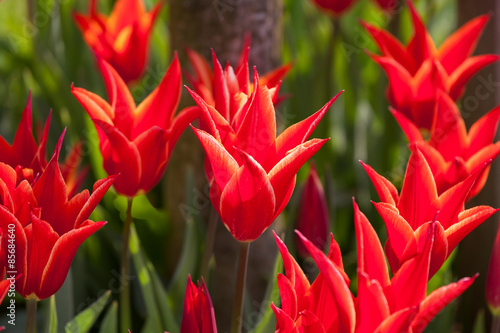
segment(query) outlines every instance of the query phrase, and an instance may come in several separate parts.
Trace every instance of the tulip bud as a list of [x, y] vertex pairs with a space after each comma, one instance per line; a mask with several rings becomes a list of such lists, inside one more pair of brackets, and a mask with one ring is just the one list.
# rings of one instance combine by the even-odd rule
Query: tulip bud
[[500, 221], [499, 226], [496, 238], [494, 244], [490, 261], [488, 273], [486, 283], [486, 299], [490, 310], [495, 317], [500, 317]]
[[217, 333], [217, 331], [214, 310], [211, 299], [204, 281], [196, 287], [196, 285], [191, 281], [191, 277], [189, 274], [185, 294], [183, 314], [180, 333]]
[[[327, 242], [329, 231], [329, 217], [327, 204], [323, 188], [319, 178], [314, 164], [312, 164], [310, 170], [309, 175], [302, 190], [297, 217], [296, 228], [299, 231], [317, 247], [323, 250]], [[307, 251], [301, 241], [296, 241], [297, 249], [299, 254], [303, 257], [309, 256]]]

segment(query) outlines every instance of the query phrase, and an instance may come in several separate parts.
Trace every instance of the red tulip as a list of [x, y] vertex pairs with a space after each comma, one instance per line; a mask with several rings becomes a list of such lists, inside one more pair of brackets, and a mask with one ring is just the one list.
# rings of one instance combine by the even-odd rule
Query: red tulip
[[446, 40], [438, 50], [436, 48], [422, 21], [411, 2], [407, 1], [411, 11], [415, 33], [406, 47], [387, 32], [364, 22], [363, 24], [380, 48], [382, 56], [372, 55], [373, 59], [383, 68], [389, 78], [388, 97], [393, 107], [403, 114], [418, 127], [430, 129], [432, 125], [434, 108], [436, 97], [436, 91], [440, 89], [448, 93], [453, 100], [457, 100], [463, 93], [465, 85], [470, 78], [482, 68], [499, 59], [499, 55], [486, 55], [470, 57], [475, 48], [477, 41], [489, 18], [489, 15], [484, 15], [470, 21]]
[[116, 190], [121, 194], [132, 197], [142, 192], [147, 192], [157, 184], [161, 178], [167, 165], [171, 153], [178, 138], [188, 124], [198, 117], [198, 107], [187, 108], [174, 117], [181, 93], [181, 79], [180, 66], [176, 55], [159, 86], [137, 107], [125, 83], [114, 69], [105, 60], [97, 59], [105, 82], [109, 99], [109, 103], [98, 96], [84, 89], [72, 87], [72, 92], [82, 105], [95, 123], [99, 136], [104, 168], [109, 174], [121, 174], [114, 184]]
[[202, 110], [203, 118], [210, 132], [194, 129], [206, 152], [210, 164], [208, 172], [211, 180], [211, 200], [222, 221], [236, 240], [243, 242], [253, 241], [261, 235], [281, 212], [288, 202], [295, 186], [296, 174], [300, 168], [327, 140], [314, 139], [305, 142], [338, 95], [329, 102], [317, 113], [285, 130], [282, 134], [276, 137], [276, 120], [270, 88], [259, 84], [257, 72], [253, 82], [255, 88], [247, 102], [230, 123], [213, 107], [209, 105], [195, 93], [190, 91], [196, 102]]
[[[232, 123], [238, 112], [244, 105], [255, 88], [249, 80], [249, 72], [248, 57], [250, 49], [250, 41], [246, 38], [238, 66], [234, 69], [229, 64], [223, 69], [214, 52], [212, 54], [212, 65], [214, 70], [212, 71], [207, 60], [196, 52], [188, 48], [186, 50], [189, 59], [194, 71], [193, 75], [185, 73], [193, 87], [195, 92], [203, 98], [207, 104], [214, 107], [225, 118], [228, 123]], [[287, 74], [291, 68], [291, 64], [287, 64], [276, 69], [266, 74], [260, 78], [259, 83], [266, 86], [271, 90], [273, 97], [273, 102], [275, 105], [282, 100], [278, 95], [278, 90], [282, 80]]]
[[[25, 180], [19, 180], [15, 170], [7, 164], [0, 163], [0, 218], [0, 225], [3, 235], [2, 243], [4, 256], [3, 263], [8, 274], [22, 274], [16, 281], [16, 291], [25, 298], [39, 300], [44, 299], [54, 294], [63, 284], [74, 256], [80, 244], [87, 238], [103, 226], [106, 222], [93, 222], [88, 218], [114, 180], [115, 176], [100, 180], [94, 184], [94, 189], [92, 195], [86, 190], [70, 198], [58, 162], [63, 136], [61, 136], [53, 156], [38, 179], [31, 185]], [[15, 262], [11, 263], [7, 260], [8, 246], [12, 241], [10, 234], [14, 234], [15, 256]]]
[[[428, 142], [425, 141], [418, 128], [411, 121], [398, 111], [391, 110], [411, 143], [415, 143], [426, 159], [431, 169], [435, 179], [438, 193], [442, 193], [474, 173], [483, 168], [484, 164], [500, 154], [500, 142], [492, 143], [500, 118], [500, 106], [495, 108], [476, 122], [470, 129], [468, 133], [463, 119], [456, 105], [450, 97], [439, 89], [437, 93], [435, 117]], [[484, 185], [488, 176], [489, 170], [489, 165], [483, 172], [472, 188], [468, 195], [467, 200], [477, 195]]]
[[383, 250], [377, 235], [366, 218], [354, 202], [356, 231], [358, 248], [358, 293], [355, 299], [349, 289], [349, 281], [345, 275], [342, 264], [341, 254], [337, 243], [332, 239], [328, 257], [297, 231], [300, 238], [318, 266], [320, 273], [311, 285], [298, 265], [286, 248], [283, 242], [275, 235], [276, 240], [284, 262], [285, 275], [278, 275], [278, 284], [281, 296], [282, 310], [272, 305], [277, 319], [276, 332], [353, 332], [422, 332], [433, 317], [455, 298], [468, 288], [475, 278], [465, 278], [455, 283], [442, 287], [427, 296], [427, 280], [430, 264], [430, 254], [434, 245], [435, 224], [429, 224], [426, 233], [427, 238], [423, 249], [413, 258], [407, 261], [400, 270], [390, 279]]
[[333, 17], [336, 17], [341, 15], [346, 11], [348, 10], [351, 5], [356, 1], [354, 0], [312, 0], [312, 1], [319, 9], [323, 11], [327, 14]]
[[486, 167], [476, 172], [438, 196], [436, 184], [430, 168], [425, 158], [418, 148], [414, 148], [406, 170], [403, 186], [400, 195], [394, 186], [385, 178], [378, 174], [368, 165], [363, 164], [382, 202], [374, 204], [386, 224], [388, 238], [385, 248], [386, 253], [391, 269], [396, 273], [404, 263], [421, 251], [425, 243], [428, 224], [435, 220], [436, 233], [431, 258], [430, 277], [438, 270], [457, 245], [465, 236], [498, 210], [487, 206], [479, 206], [464, 210], [464, 204], [468, 194]]
[[191, 276], [188, 276], [188, 280], [186, 290], [184, 301], [184, 307], [180, 333], [217, 333], [214, 309], [212, 303], [209, 293], [204, 281], [196, 287], [194, 283], [191, 280]]
[[148, 48], [149, 40], [153, 24], [162, 6], [162, 2], [160, 0], [150, 12], [146, 12], [144, 4], [141, 0], [119, 0], [115, 2], [111, 15], [107, 17], [103, 14], [98, 12], [97, 5], [97, 0], [91, 0], [89, 13], [88, 15], [77, 13], [74, 14], [74, 19], [78, 27], [82, 33], [85, 41], [99, 57], [104, 59], [108, 62], [116, 69], [126, 83], [139, 79], [146, 66], [148, 58]]
[[[297, 218], [296, 229], [307, 238], [311, 240], [314, 245], [320, 249], [324, 249], [327, 243], [329, 230], [330, 221], [327, 204], [324, 192], [314, 164], [312, 164], [306, 182], [303, 187], [300, 198]], [[308, 253], [306, 249], [296, 237], [297, 250], [302, 257], [307, 257]]]
[[[45, 169], [47, 164], [46, 157], [46, 146], [51, 117], [50, 114], [44, 126], [42, 135], [36, 141], [33, 135], [32, 120], [31, 92], [24, 110], [12, 145], [9, 144], [4, 138], [0, 136], [0, 162], [7, 164], [16, 170], [19, 181], [26, 179], [30, 183], [37, 179]], [[81, 163], [80, 145], [78, 142], [71, 150], [65, 163], [61, 166], [64, 170], [63, 177], [68, 187], [71, 197], [75, 194], [82, 184], [88, 169], [78, 170]]]
[[493, 248], [488, 271], [486, 283], [486, 299], [490, 310], [493, 315], [500, 318], [500, 221], [499, 226]]

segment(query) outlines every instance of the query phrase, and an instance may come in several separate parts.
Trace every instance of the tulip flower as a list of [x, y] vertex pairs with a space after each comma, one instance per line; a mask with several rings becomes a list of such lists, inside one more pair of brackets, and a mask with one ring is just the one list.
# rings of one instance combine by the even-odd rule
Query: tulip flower
[[200, 108], [209, 131], [193, 129], [206, 152], [210, 164], [207, 173], [213, 175], [211, 182], [211, 200], [222, 221], [235, 239], [241, 242], [251, 242], [261, 235], [281, 212], [288, 202], [295, 186], [296, 174], [303, 164], [326, 143], [327, 139], [323, 140], [315, 139], [305, 142], [338, 95], [312, 116], [288, 128], [276, 138], [276, 119], [271, 90], [265, 86], [259, 84], [257, 71], [254, 77], [254, 90], [248, 100], [230, 123], [213, 107], [208, 104], [198, 95], [190, 90], [191, 94]]
[[109, 174], [121, 174], [114, 184], [115, 189], [121, 194], [132, 197], [150, 190], [159, 182], [167, 165], [171, 153], [177, 140], [183, 131], [198, 115], [198, 107], [187, 108], [174, 117], [181, 93], [181, 75], [179, 61], [176, 56], [158, 87], [137, 107], [128, 88], [125, 83], [112, 66], [102, 59], [98, 58], [98, 62], [107, 88], [109, 103], [97, 95], [81, 88], [72, 87], [72, 92], [93, 120], [97, 129], [99, 136], [104, 168]]
[[500, 321], [500, 221], [499, 226], [493, 247], [489, 267], [486, 283], [486, 299], [490, 310], [494, 317], [499, 317], [495, 320]]
[[212, 303], [209, 293], [204, 281], [196, 286], [191, 280], [191, 276], [188, 276], [188, 280], [185, 293], [183, 315], [181, 325], [180, 333], [217, 333], [214, 309]]
[[437, 49], [412, 3], [407, 1], [411, 14], [415, 33], [406, 47], [387, 32], [367, 23], [362, 24], [378, 45], [382, 53], [382, 56], [370, 55], [383, 69], [389, 78], [388, 97], [392, 106], [420, 128], [431, 129], [437, 90], [440, 89], [448, 93], [453, 100], [457, 100], [463, 93], [465, 85], [472, 76], [487, 65], [499, 59], [499, 55], [484, 55], [470, 57], [475, 48], [477, 41], [489, 18], [489, 15], [484, 15], [471, 20], [451, 36]]
[[386, 254], [392, 271], [396, 272], [411, 258], [421, 251], [425, 243], [427, 226], [431, 222], [435, 220], [436, 233], [430, 267], [430, 277], [438, 270], [453, 250], [464, 237], [498, 210], [487, 206], [479, 206], [464, 210], [464, 204], [468, 194], [483, 172], [487, 165], [443, 193], [438, 195], [435, 179], [425, 158], [418, 148], [414, 148], [407, 166], [402, 189], [399, 194], [394, 185], [367, 165], [362, 163], [372, 182], [382, 202], [374, 205], [386, 224], [388, 238], [385, 248]]
[[336, 17], [341, 15], [350, 8], [350, 7], [356, 0], [311, 0], [320, 10], [333, 17]]
[[[31, 93], [30, 94], [25, 108], [23, 111], [20, 123], [17, 129], [12, 146], [4, 138], [0, 136], [0, 162], [7, 164], [16, 170], [20, 180], [26, 179], [30, 183], [37, 179], [45, 169], [47, 164], [46, 157], [46, 145], [51, 116], [49, 116], [44, 126], [42, 136], [36, 140], [33, 135], [32, 120]], [[80, 143], [77, 143], [71, 150], [64, 164], [61, 166], [64, 171], [62, 176], [67, 184], [70, 198], [74, 195], [83, 183], [87, 169], [78, 170], [81, 163]]]
[[[34, 184], [30, 184], [27, 180], [19, 180], [15, 169], [4, 163], [0, 163], [0, 227], [4, 236], [2, 243], [4, 257], [2, 261], [8, 274], [21, 274], [16, 281], [16, 290], [20, 295], [29, 300], [42, 300], [54, 294], [63, 284], [74, 256], [80, 244], [91, 235], [103, 226], [106, 222], [94, 222], [88, 219], [90, 215], [114, 180], [116, 176], [111, 176], [95, 183], [92, 195], [86, 190], [72, 197], [68, 197], [68, 190], [60, 169], [58, 160], [64, 134], [63, 132], [52, 157], [44, 170]], [[12, 264], [7, 259], [10, 240], [15, 244], [15, 260]]]
[[332, 238], [328, 257], [298, 231], [298, 235], [318, 266], [320, 273], [311, 285], [302, 271], [281, 240], [275, 235], [285, 268], [285, 275], [279, 274], [278, 279], [282, 308], [277, 308], [273, 303], [272, 307], [277, 319], [276, 332], [357, 332], [421, 332], [435, 315], [470, 286], [475, 278], [464, 278], [455, 283], [442, 287], [427, 295], [427, 278], [430, 265], [430, 254], [434, 245], [435, 224], [428, 224], [425, 245], [418, 255], [406, 262], [401, 269], [390, 279], [382, 247], [376, 232], [354, 202], [358, 257], [358, 293], [355, 299], [349, 289], [349, 282], [343, 269], [341, 255], [338, 245]]
[[[500, 118], [500, 106], [496, 107], [473, 124], [468, 133], [463, 119], [456, 105], [450, 97], [439, 89], [437, 93], [435, 118], [430, 133], [429, 141], [425, 141], [418, 128], [400, 112], [392, 109], [392, 112], [411, 143], [415, 143], [426, 159], [431, 169], [435, 179], [438, 192], [440, 194], [466, 178], [481, 169], [486, 162], [496, 157], [500, 152], [500, 142], [492, 143], [494, 139]], [[482, 173], [467, 196], [468, 200], [477, 195], [484, 185], [487, 179], [489, 171], [489, 165]]]
[[115, 2], [111, 15], [107, 17], [103, 14], [98, 12], [97, 4], [97, 0], [90, 0], [90, 9], [88, 15], [77, 13], [73, 15], [76, 24], [81, 31], [83, 35], [84, 40], [97, 56], [104, 59], [108, 62], [116, 69], [126, 83], [139, 79], [146, 66], [148, 58], [148, 47], [151, 30], [162, 5], [161, 0], [156, 4], [150, 12], [146, 12], [144, 4], [141, 0], [119, 0]]
[[[229, 64], [223, 69], [214, 52], [212, 52], [212, 60], [213, 72], [211, 69], [208, 61], [195, 51], [188, 48], [186, 50], [189, 59], [194, 71], [192, 75], [186, 72], [186, 75], [193, 87], [195, 92], [203, 98], [207, 103], [215, 108], [225, 118], [228, 123], [232, 122], [238, 112], [244, 105], [255, 88], [249, 80], [249, 72], [248, 57], [250, 49], [250, 42], [248, 38], [244, 42], [242, 53], [238, 65], [235, 70]], [[281, 81], [287, 74], [291, 68], [291, 64], [287, 64], [269, 72], [260, 78], [259, 83], [268, 87], [273, 93], [273, 103], [276, 105], [283, 99], [277, 94]]]
[[[311, 240], [314, 245], [320, 249], [324, 249], [327, 243], [329, 230], [330, 221], [327, 204], [324, 192], [314, 164], [312, 164], [308, 176], [301, 193], [297, 218], [296, 229], [307, 238]], [[307, 257], [308, 253], [306, 249], [296, 237], [296, 241], [298, 253], [303, 257]]]

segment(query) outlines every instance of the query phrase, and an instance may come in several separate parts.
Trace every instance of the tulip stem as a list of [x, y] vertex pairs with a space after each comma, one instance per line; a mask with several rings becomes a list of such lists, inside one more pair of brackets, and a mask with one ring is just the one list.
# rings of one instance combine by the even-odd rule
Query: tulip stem
[[27, 333], [31, 333], [35, 332], [36, 321], [37, 301], [38, 300], [32, 299], [28, 299], [26, 303], [27, 311], [26, 328], [25, 332]]
[[121, 331], [125, 332], [130, 329], [132, 329], [131, 325], [130, 292], [129, 278], [130, 274], [130, 255], [129, 246], [130, 232], [132, 221], [132, 214], [131, 214], [133, 198], [128, 198], [127, 203], [126, 218], [123, 227], [121, 257], [121, 269], [120, 273], [123, 283], [120, 295], [120, 315]]
[[250, 243], [248, 242], [241, 242], [240, 252], [239, 254], [237, 274], [236, 288], [233, 309], [232, 322], [232, 326], [231, 333], [241, 333], [242, 324], [243, 320], [243, 305], [245, 286], [248, 258]]
[[491, 333], [500, 333], [500, 316], [496, 316], [494, 315], [493, 317], [491, 329]]
[[218, 219], [218, 214], [212, 205], [209, 220], [208, 227], [206, 233], [202, 262], [201, 271], [201, 275], [205, 281], [208, 281], [208, 269], [209, 263], [213, 253], [213, 250]]

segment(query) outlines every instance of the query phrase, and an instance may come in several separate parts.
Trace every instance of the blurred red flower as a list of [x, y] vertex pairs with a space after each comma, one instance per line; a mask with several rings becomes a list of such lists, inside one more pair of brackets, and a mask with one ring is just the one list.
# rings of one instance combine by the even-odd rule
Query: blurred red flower
[[280, 239], [275, 236], [285, 267], [285, 275], [278, 275], [278, 283], [281, 299], [281, 310], [272, 304], [277, 320], [277, 332], [360, 332], [422, 332], [435, 315], [470, 286], [475, 278], [464, 278], [455, 283], [444, 286], [427, 295], [427, 285], [431, 254], [434, 243], [435, 228], [433, 224], [428, 225], [424, 247], [415, 257], [407, 261], [397, 273], [390, 279], [383, 250], [378, 235], [354, 202], [358, 257], [358, 293], [356, 299], [350, 291], [348, 279], [344, 271], [339, 246], [332, 238], [328, 257], [302, 235], [298, 234], [319, 268], [320, 273], [311, 285], [303, 272]]
[[98, 12], [97, 4], [97, 0], [90, 0], [90, 7], [89, 14], [74, 13], [74, 19], [78, 27], [82, 33], [85, 41], [97, 55], [110, 63], [118, 72], [126, 83], [139, 79], [144, 70], [148, 59], [148, 48], [149, 40], [153, 24], [162, 6], [162, 1], [159, 1], [150, 12], [146, 12], [144, 4], [141, 0], [119, 0], [115, 2], [111, 15], [107, 17], [103, 14]]
[[499, 59], [499, 55], [484, 55], [470, 57], [476, 46], [477, 41], [489, 18], [489, 14], [481, 16], [470, 21], [452, 35], [437, 49], [412, 3], [407, 1], [413, 20], [414, 34], [407, 46], [403, 45], [386, 31], [375, 27], [367, 23], [362, 23], [366, 29], [378, 45], [383, 56], [370, 55], [383, 69], [389, 78], [388, 95], [390, 102], [395, 109], [403, 114], [418, 127], [430, 129], [434, 118], [436, 95], [438, 88], [449, 94], [452, 99], [456, 100], [463, 94], [465, 85], [470, 78], [482, 68]]
[[319, 9], [323, 11], [327, 14], [333, 17], [336, 17], [341, 15], [350, 8], [350, 6], [356, 1], [354, 0], [312, 0], [312, 1]]
[[[323, 188], [317, 173], [314, 163], [313, 162], [309, 171], [309, 175], [301, 191], [298, 211], [296, 221], [296, 228], [305, 237], [311, 240], [314, 245], [320, 249], [324, 249], [327, 243], [330, 226], [330, 221], [327, 204]], [[302, 242], [296, 236], [296, 241], [298, 253], [303, 257], [307, 257], [308, 253]]]
[[400, 195], [394, 186], [385, 178], [377, 173], [370, 167], [363, 163], [365, 169], [374, 185], [379, 197], [382, 202], [374, 205], [386, 224], [388, 238], [385, 249], [389, 264], [393, 272], [397, 272], [407, 261], [421, 251], [427, 238], [426, 234], [429, 224], [434, 223], [436, 231], [430, 266], [430, 276], [434, 275], [461, 240], [468, 234], [498, 210], [487, 206], [477, 206], [464, 211], [464, 204], [468, 194], [489, 163], [456, 185], [439, 195], [433, 175], [425, 158], [418, 148], [414, 148], [406, 169], [403, 185]]
[[[463, 119], [455, 103], [445, 92], [438, 89], [436, 99], [436, 108], [435, 117], [430, 133], [430, 138], [426, 141], [416, 126], [402, 114], [394, 110], [392, 112], [410, 142], [415, 144], [426, 158], [434, 176], [438, 193], [440, 194], [479, 170], [483, 168], [484, 164], [500, 154], [500, 142], [492, 143], [500, 120], [500, 105], [474, 123], [468, 133]], [[467, 201], [478, 194], [486, 182], [490, 167], [488, 166], [482, 173], [467, 196]]]
[[[13, 168], [6, 164], [0, 162], [0, 226], [2, 233], [3, 266], [1, 271], [10, 274], [20, 275], [16, 281], [16, 291], [25, 298], [29, 299], [42, 300], [54, 294], [63, 284], [75, 254], [80, 244], [91, 235], [103, 226], [106, 222], [94, 222], [88, 219], [92, 212], [113, 182], [115, 175], [95, 182], [92, 196], [86, 190], [72, 197], [68, 197], [68, 190], [59, 166], [58, 160], [64, 132], [58, 143], [53, 156], [40, 176], [33, 184], [29, 184], [27, 180], [20, 180]], [[8, 253], [15, 254], [15, 259], [12, 263], [7, 258]], [[14, 244], [15, 253], [9, 252], [9, 244]]]
[[198, 117], [200, 110], [196, 107], [186, 108], [174, 117], [181, 94], [181, 74], [179, 62], [176, 56], [158, 87], [137, 107], [130, 92], [125, 83], [112, 66], [102, 59], [98, 58], [98, 62], [105, 82], [109, 99], [109, 103], [97, 95], [81, 88], [72, 87], [72, 92], [82, 105], [95, 123], [99, 136], [104, 168], [108, 174], [120, 174], [113, 186], [121, 194], [131, 197], [143, 192], [147, 192], [157, 184], [161, 178], [167, 165], [171, 153], [177, 140], [188, 124]]
[[204, 281], [196, 286], [191, 280], [191, 276], [188, 276], [188, 279], [184, 301], [184, 306], [182, 319], [180, 333], [217, 333], [214, 309], [212, 303], [209, 293]]
[[254, 77], [254, 90], [230, 124], [214, 107], [209, 105], [199, 96], [191, 91], [192, 96], [202, 111], [202, 116], [208, 128], [208, 132], [198, 129], [194, 129], [206, 152], [210, 164], [208, 172], [211, 180], [211, 200], [222, 221], [236, 240], [243, 242], [253, 241], [260, 236], [285, 207], [289, 200], [295, 186], [296, 174], [300, 168], [327, 140], [312, 139], [306, 142], [320, 120], [335, 100], [338, 95], [329, 102], [318, 112], [306, 119], [289, 127], [276, 138], [276, 118], [271, 89], [259, 83], [257, 71]]

